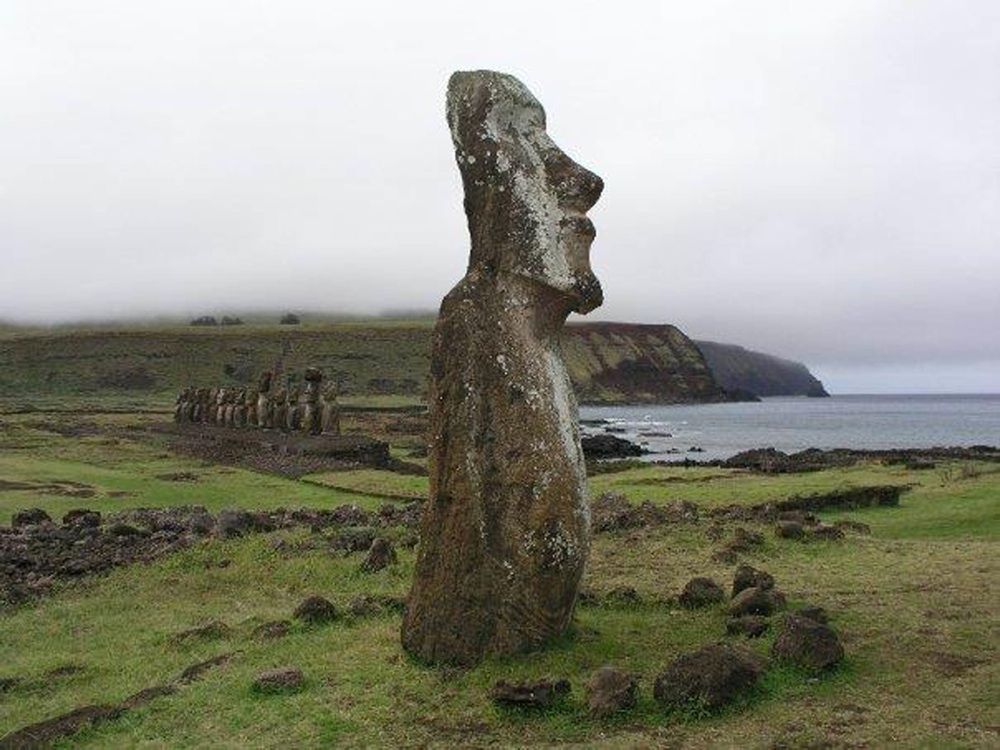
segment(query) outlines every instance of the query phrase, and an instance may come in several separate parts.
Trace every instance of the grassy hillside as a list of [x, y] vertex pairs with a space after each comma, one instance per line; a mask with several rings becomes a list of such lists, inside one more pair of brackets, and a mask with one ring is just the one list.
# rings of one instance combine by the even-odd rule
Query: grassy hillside
[[[105, 404], [110, 399], [124, 400], [130, 406], [166, 407], [180, 388], [188, 384], [237, 386], [252, 383], [261, 371], [268, 369], [300, 374], [306, 366], [316, 366], [336, 382], [345, 398], [365, 396], [399, 403], [419, 401], [425, 394], [433, 320], [383, 321], [310, 323], [293, 326], [269, 324], [220, 327], [144, 326], [118, 330], [109, 328], [36, 330], [0, 332], [0, 398], [8, 404], [36, 404], [45, 398], [74, 397]], [[698, 402], [724, 399], [697, 347], [675, 327], [614, 324], [571, 325], [565, 344], [566, 361], [583, 402]]]
[[706, 341], [696, 341], [696, 345], [700, 349], [719, 384], [728, 391], [747, 391], [759, 396], [828, 396], [822, 382], [815, 378], [804, 364], [764, 353], [746, 349], [740, 346]]
[[[412, 574], [415, 551], [399, 544], [399, 562], [375, 574], [360, 571], [361, 554], [331, 553], [322, 533], [300, 528], [229, 539], [208, 538], [180, 552], [92, 577], [60, 581], [42, 598], [0, 612], [0, 678], [10, 681], [0, 696], [0, 735], [87, 704], [115, 703], [143, 688], [170, 683], [189, 665], [221, 657], [201, 678], [62, 741], [60, 747], [489, 747], [571, 745], [589, 747], [997, 747], [996, 599], [988, 594], [999, 572], [997, 496], [1000, 480], [995, 465], [940, 466], [932, 472], [868, 463], [802, 475], [763, 476], [719, 468], [643, 467], [592, 478], [590, 493], [623, 492], [631, 503], [694, 502], [701, 519], [595, 534], [585, 582], [591, 600], [579, 607], [573, 632], [543, 651], [486, 662], [466, 670], [422, 666], [399, 648], [399, 613], [350, 614], [347, 605], [358, 595], [404, 596]], [[26, 415], [6, 418], [0, 437], [0, 523], [18, 508], [41, 506], [57, 516], [70, 506], [114, 509], [202, 502], [208, 507], [330, 507], [347, 501], [372, 510], [384, 501], [363, 496], [365, 487], [401, 489], [399, 476], [375, 472], [337, 478], [362, 490], [348, 495], [315, 477], [289, 481], [176, 456], [143, 432], [64, 436], [75, 422], [45, 423]], [[843, 665], [817, 675], [774, 663], [758, 688], [722, 712], [665, 710], [652, 699], [653, 679], [675, 657], [721, 638], [767, 654], [777, 625], [759, 641], [726, 635], [724, 605], [684, 610], [671, 599], [691, 576], [708, 575], [728, 587], [736, 563], [721, 562], [712, 551], [744, 526], [764, 538], [740, 558], [773, 574], [793, 608], [809, 602], [826, 607], [847, 651]], [[778, 538], [766, 523], [711, 520], [710, 509], [729, 503], [754, 504], [834, 488], [887, 483], [912, 485], [899, 506], [822, 514], [826, 521], [851, 520], [869, 525], [871, 534], [850, 533], [842, 540], [804, 542]], [[588, 715], [582, 685], [604, 663], [627, 670], [639, 678], [639, 705], [623, 715], [602, 720]], [[566, 700], [545, 712], [501, 709], [488, 699], [494, 681], [547, 677], [568, 677], [573, 690]], [[300, 600], [320, 593], [339, 606], [341, 618], [321, 626], [292, 621], [285, 636], [267, 640], [254, 633], [260, 624], [289, 617]], [[260, 671], [287, 665], [302, 669], [306, 683], [296, 692], [262, 695], [250, 686]], [[40, 488], [63, 478], [86, 484], [91, 496], [70, 498]], [[177, 633], [213, 620], [225, 624], [221, 632], [179, 642]], [[408, 477], [415, 494], [425, 493], [426, 477]], [[121, 429], [133, 421], [120, 415], [109, 421]], [[168, 478], [179, 471], [190, 478], [182, 483]]]

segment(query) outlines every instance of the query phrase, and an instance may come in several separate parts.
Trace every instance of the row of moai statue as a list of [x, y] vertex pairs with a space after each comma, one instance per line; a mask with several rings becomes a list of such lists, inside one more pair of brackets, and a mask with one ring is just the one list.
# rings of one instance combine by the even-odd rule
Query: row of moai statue
[[239, 389], [222, 387], [216, 388], [186, 388], [177, 397], [174, 417], [175, 422], [204, 423], [237, 428], [277, 429], [288, 432], [299, 432], [315, 435], [340, 435], [340, 421], [334, 385], [329, 384], [324, 388], [322, 371], [310, 367], [304, 374], [304, 385], [293, 384], [284, 388], [275, 388], [275, 378], [269, 371], [262, 374], [256, 388]]

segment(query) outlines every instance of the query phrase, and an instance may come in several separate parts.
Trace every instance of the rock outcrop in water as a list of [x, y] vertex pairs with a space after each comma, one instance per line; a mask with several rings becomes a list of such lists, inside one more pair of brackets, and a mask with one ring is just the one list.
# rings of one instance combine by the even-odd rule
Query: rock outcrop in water
[[600, 178], [572, 161], [547, 135], [544, 109], [520, 81], [506, 74], [479, 71], [454, 73], [448, 86], [447, 113], [463, 185], [472, 248], [467, 274], [443, 301], [434, 335], [430, 395], [430, 498], [423, 512], [419, 555], [402, 631], [403, 646], [413, 655], [428, 662], [474, 663], [487, 654], [508, 654], [536, 647], [564, 631], [570, 622], [589, 545], [589, 517], [575, 398], [560, 352], [560, 334], [569, 312], [587, 313], [602, 303], [602, 290], [589, 265], [589, 247], [596, 233], [585, 215], [604, 188]]

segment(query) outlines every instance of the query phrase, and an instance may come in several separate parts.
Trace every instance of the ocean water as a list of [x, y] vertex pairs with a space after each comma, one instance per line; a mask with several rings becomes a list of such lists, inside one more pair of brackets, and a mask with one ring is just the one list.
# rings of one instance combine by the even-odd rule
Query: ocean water
[[[617, 435], [643, 444], [651, 451], [650, 460], [723, 459], [750, 448], [773, 447], [788, 453], [809, 448], [849, 448], [860, 449], [923, 448], [941, 446], [1000, 445], [1000, 394], [982, 395], [854, 395], [825, 398], [786, 397], [768, 398], [758, 403], [735, 403], [671, 406], [584, 406], [580, 408], [581, 420], [601, 420], [601, 425], [583, 425], [585, 435], [611, 430]], [[691, 452], [692, 447], [702, 448], [704, 452]], [[669, 437], [649, 433], [669, 433]]]

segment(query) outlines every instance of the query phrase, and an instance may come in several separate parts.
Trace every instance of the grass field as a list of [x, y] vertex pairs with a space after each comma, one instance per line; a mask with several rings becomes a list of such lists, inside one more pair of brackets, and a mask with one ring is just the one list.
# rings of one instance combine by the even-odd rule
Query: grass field
[[[414, 663], [399, 649], [399, 615], [345, 616], [320, 628], [297, 625], [282, 639], [262, 642], [251, 635], [256, 624], [289, 616], [300, 599], [317, 592], [344, 608], [356, 594], [406, 594], [414, 552], [401, 547], [398, 564], [374, 574], [359, 571], [360, 555], [345, 556], [293, 544], [311, 537], [305, 529], [206, 542], [162, 559], [56, 587], [50, 597], [0, 613], [0, 677], [19, 676], [22, 682], [0, 695], [0, 734], [88, 703], [116, 702], [142, 688], [170, 681], [189, 664], [228, 652], [233, 658], [186, 687], [64, 741], [72, 747], [148, 747], [453, 746], [582, 744], [618, 747], [996, 747], [1000, 739], [997, 578], [1000, 574], [1000, 477], [994, 464], [943, 464], [931, 472], [863, 463], [851, 468], [773, 477], [707, 468], [642, 468], [592, 477], [590, 492], [623, 491], [632, 502], [690, 500], [703, 510], [731, 503], [750, 504], [855, 485], [895, 483], [911, 486], [898, 507], [823, 514], [826, 520], [848, 518], [869, 524], [872, 535], [851, 534], [842, 541], [805, 543], [779, 539], [763, 525], [766, 542], [743, 559], [772, 573], [793, 606], [807, 602], [827, 607], [847, 649], [847, 661], [834, 672], [818, 676], [774, 666], [757, 692], [722, 714], [664, 713], [652, 699], [652, 680], [674, 656], [724, 637], [726, 616], [721, 606], [698, 611], [680, 610], [667, 601], [694, 575], [709, 575], [728, 587], [734, 566], [713, 561], [706, 521], [595, 535], [585, 586], [599, 594], [629, 585], [642, 597], [638, 604], [612, 600], [579, 607], [574, 632], [540, 653], [490, 661], [470, 670], [431, 668]], [[4, 415], [0, 435], [0, 480], [49, 486], [49, 490], [0, 489], [0, 522], [22, 507], [42, 506], [55, 516], [74, 506], [101, 509], [198, 503], [210, 508], [330, 507], [350, 502], [372, 509], [386, 501], [379, 494], [422, 495], [427, 478], [364, 470], [289, 480], [178, 457], [136, 426], [153, 417], [140, 415], [40, 416]], [[640, 676], [640, 703], [634, 711], [604, 722], [589, 718], [581, 689], [592, 670], [610, 663]], [[542, 676], [569, 677], [574, 689], [568, 700], [546, 713], [521, 713], [498, 709], [488, 699], [489, 688], [499, 678], [522, 679]], [[295, 665], [307, 676], [303, 690], [289, 695], [259, 695], [249, 687], [260, 670]], [[173, 634], [212, 619], [232, 627], [224, 637], [176, 645]], [[51, 492], [60, 483], [84, 497]], [[751, 645], [766, 653], [771, 635]], [[277, 549], [275, 537], [293, 543]]]

